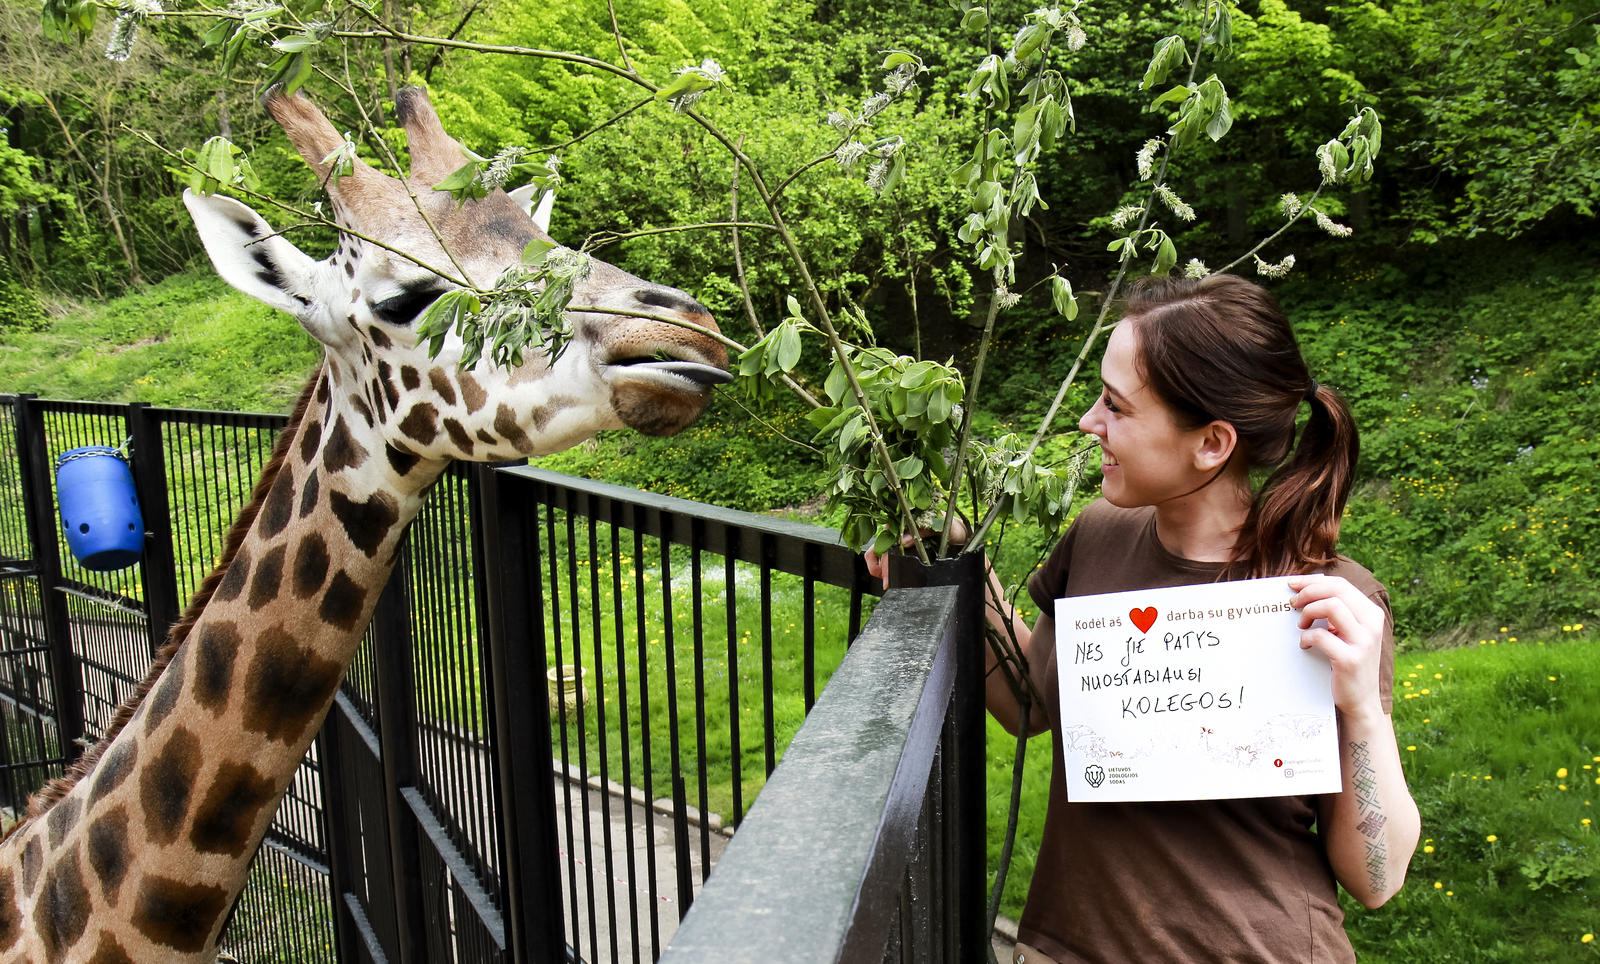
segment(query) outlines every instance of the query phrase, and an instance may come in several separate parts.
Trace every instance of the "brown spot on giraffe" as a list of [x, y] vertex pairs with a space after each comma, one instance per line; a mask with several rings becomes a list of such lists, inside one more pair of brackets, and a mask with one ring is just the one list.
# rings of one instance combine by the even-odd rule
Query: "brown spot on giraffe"
[[478, 429], [477, 434], [478, 440], [489, 445], [494, 445], [497, 441], [494, 436], [483, 429]]
[[488, 399], [487, 393], [470, 373], [464, 371], [458, 376], [463, 400], [466, 404], [469, 414], [475, 413], [484, 407]]
[[122, 784], [132, 770], [137, 754], [136, 744], [132, 740], [116, 743], [102, 758], [90, 790], [88, 801], [91, 806]]
[[393, 410], [397, 408], [400, 398], [399, 391], [393, 383], [393, 371], [387, 362], [379, 361], [377, 382], [381, 387], [383, 396], [387, 403], [388, 409]]
[[25, 895], [30, 896], [34, 893], [43, 861], [43, 848], [37, 834], [26, 845], [22, 855], [23, 891]]
[[162, 674], [146, 702], [147, 707], [145, 729], [147, 735], [152, 734], [166, 719], [176, 705], [181, 692], [183, 683], [182, 674], [173, 670], [170, 664]]
[[351, 542], [369, 557], [374, 557], [383, 540], [396, 525], [399, 517], [398, 507], [393, 498], [386, 493], [378, 492], [360, 503], [339, 492], [333, 491], [330, 498], [330, 506]]
[[326, 405], [330, 397], [330, 392], [329, 381], [332, 376], [332, 372], [325, 372], [323, 377], [319, 380], [316, 391], [316, 400], [321, 404]]
[[367, 590], [348, 577], [344, 570], [335, 574], [319, 607], [318, 616], [327, 624], [346, 630], [354, 629], [363, 614]]
[[368, 335], [372, 343], [382, 349], [388, 349], [392, 347], [392, 342], [384, 332], [378, 326], [368, 326]]
[[421, 457], [404, 448], [390, 444], [386, 444], [386, 454], [388, 462], [397, 474], [403, 476], [409, 473], [420, 461]]
[[207, 947], [211, 936], [227, 909], [228, 893], [222, 887], [190, 882], [152, 875], [140, 880], [132, 921], [137, 930], [153, 943], [187, 953], [197, 953]]
[[453, 443], [464, 456], [471, 458], [475, 447], [474, 441], [460, 422], [452, 418], [444, 418], [443, 424]]
[[242, 639], [237, 626], [230, 620], [203, 626], [195, 645], [193, 689], [197, 701], [206, 708], [218, 713], [225, 709], [232, 684], [235, 664]]
[[[278, 596], [281, 585], [286, 552], [286, 546], [277, 545], [264, 554], [257, 565], [251, 583], [247, 602], [252, 611], [257, 611], [275, 600]], [[275, 485], [274, 492], [278, 491]]]
[[262, 811], [277, 803], [277, 789], [273, 782], [248, 763], [225, 763], [219, 768], [216, 776], [197, 809], [189, 837], [190, 842], [199, 852], [224, 854], [239, 858], [254, 843], [253, 834], [255, 823]]
[[520, 426], [515, 413], [507, 403], [500, 403], [497, 408], [494, 429], [496, 433], [514, 446], [517, 451], [525, 453], [533, 451], [534, 444]]
[[263, 537], [270, 538], [282, 532], [292, 518], [296, 485], [292, 469], [285, 463], [280, 469], [259, 514], [259, 523]]
[[309, 598], [321, 587], [326, 578], [330, 563], [330, 558], [325, 539], [318, 532], [310, 532], [298, 545], [293, 565], [292, 585], [295, 596], [302, 599]]
[[434, 367], [429, 370], [428, 376], [431, 388], [441, 399], [447, 405], [452, 406], [456, 404], [456, 395], [454, 386], [444, 371], [438, 367]]
[[82, 802], [74, 798], [66, 798], [49, 811], [46, 818], [48, 834], [48, 847], [52, 850], [57, 849], [76, 824], [82, 809]]
[[317, 470], [313, 468], [309, 473], [303, 486], [299, 512], [299, 518], [304, 519], [314, 511], [318, 504], [320, 485]]
[[415, 391], [420, 387], [421, 381], [421, 377], [419, 371], [411, 365], [403, 365], [401, 368], [401, 380], [405, 389], [409, 391]]
[[365, 462], [369, 453], [352, 436], [343, 418], [339, 417], [323, 449], [323, 468], [329, 472], [337, 472], [359, 466]]
[[131, 854], [129, 848], [129, 819], [125, 808], [119, 805], [94, 820], [89, 826], [86, 837], [86, 848], [89, 865], [99, 881], [101, 892], [113, 907], [117, 904], [121, 887], [131, 863]]
[[111, 934], [105, 931], [101, 931], [94, 955], [88, 960], [87, 964], [136, 964], [118, 940]]
[[301, 432], [300, 457], [302, 462], [308, 464], [312, 463], [321, 440], [321, 423], [314, 420]]
[[143, 810], [146, 835], [154, 842], [163, 845], [172, 843], [181, 831], [202, 757], [200, 740], [188, 728], [178, 727], [141, 775], [140, 784], [140, 804]]
[[438, 435], [438, 410], [432, 403], [423, 402], [415, 405], [401, 422], [399, 426], [402, 433], [424, 445], [430, 444]]
[[0, 951], [7, 950], [16, 943], [20, 935], [21, 916], [16, 889], [14, 871], [10, 868], [0, 868]]
[[363, 418], [368, 427], [374, 426], [374, 417], [371, 409], [365, 400], [359, 395], [352, 394], [349, 400], [352, 406]]
[[265, 630], [258, 641], [258, 651], [243, 680], [243, 724], [245, 729], [291, 745], [317, 720], [320, 711], [331, 698], [343, 673], [343, 664], [319, 655], [312, 647], [304, 646], [278, 625]]
[[248, 549], [241, 546], [237, 552], [233, 561], [217, 588], [214, 598], [224, 602], [234, 601], [241, 594], [247, 582], [251, 563], [251, 556]]
[[62, 960], [86, 930], [90, 911], [89, 893], [85, 884], [77, 851], [74, 847], [70, 853], [52, 863], [45, 875], [43, 887], [34, 908], [34, 924], [50, 964]]

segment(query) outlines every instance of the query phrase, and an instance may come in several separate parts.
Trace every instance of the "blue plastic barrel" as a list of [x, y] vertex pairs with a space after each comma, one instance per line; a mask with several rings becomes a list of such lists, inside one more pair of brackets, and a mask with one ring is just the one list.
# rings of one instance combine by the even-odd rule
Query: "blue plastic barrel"
[[57, 491], [63, 527], [71, 554], [86, 568], [98, 571], [117, 570], [140, 562], [145, 532], [129, 465], [115, 449], [103, 446], [88, 446], [67, 451], [59, 457], [56, 467]]

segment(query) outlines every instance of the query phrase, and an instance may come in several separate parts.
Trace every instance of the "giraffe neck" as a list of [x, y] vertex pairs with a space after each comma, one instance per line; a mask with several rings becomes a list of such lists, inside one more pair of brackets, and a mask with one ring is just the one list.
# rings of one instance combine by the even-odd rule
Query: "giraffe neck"
[[394, 561], [402, 533], [445, 463], [410, 463], [402, 475], [383, 457], [382, 443], [363, 416], [340, 406], [344, 392], [323, 390], [332, 377], [325, 367], [316, 400], [300, 421], [275, 479], [234, 559], [164, 672], [94, 765], [47, 813], [0, 844], [0, 960], [8, 960], [19, 940], [40, 961], [89, 959], [103, 948], [119, 947], [133, 960], [204, 960], [212, 956], [228, 911], [244, 885], [252, 858], [354, 655]]

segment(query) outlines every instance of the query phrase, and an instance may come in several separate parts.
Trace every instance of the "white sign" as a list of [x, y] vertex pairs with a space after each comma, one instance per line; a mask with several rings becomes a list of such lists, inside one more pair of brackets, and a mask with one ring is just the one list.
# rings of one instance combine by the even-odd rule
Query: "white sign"
[[1056, 600], [1057, 658], [1068, 800], [1075, 802], [1188, 800], [1328, 793], [1342, 789], [1329, 664], [1319, 652], [1300, 649], [1299, 613], [1291, 607], [1287, 576], [1066, 598]]

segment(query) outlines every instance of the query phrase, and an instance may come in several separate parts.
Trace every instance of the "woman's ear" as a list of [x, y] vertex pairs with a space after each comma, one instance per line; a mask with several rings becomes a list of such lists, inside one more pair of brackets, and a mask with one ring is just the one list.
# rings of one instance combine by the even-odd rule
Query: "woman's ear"
[[1204, 472], [1214, 471], [1227, 463], [1234, 452], [1238, 440], [1236, 428], [1229, 422], [1217, 420], [1195, 430], [1196, 446], [1193, 451], [1194, 467]]

